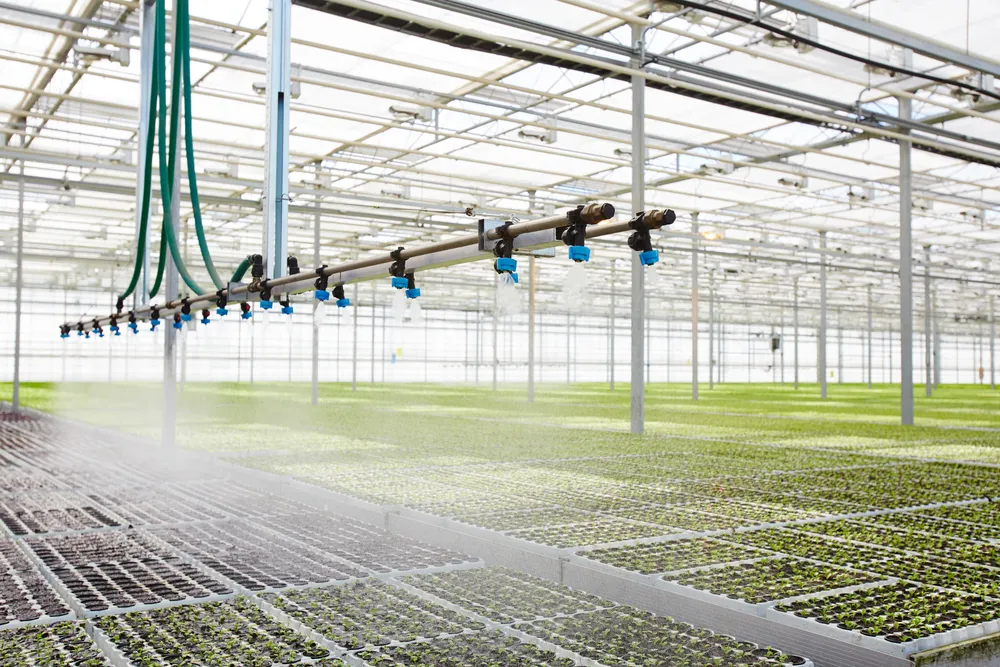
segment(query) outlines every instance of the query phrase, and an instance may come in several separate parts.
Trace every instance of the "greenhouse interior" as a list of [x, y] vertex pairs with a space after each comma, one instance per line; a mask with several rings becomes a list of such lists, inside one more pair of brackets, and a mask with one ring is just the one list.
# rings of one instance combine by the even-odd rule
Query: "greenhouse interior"
[[996, 390], [996, 319], [1000, 274], [1000, 3], [985, 0], [0, 0], [0, 667], [1000, 667], [1000, 395]]

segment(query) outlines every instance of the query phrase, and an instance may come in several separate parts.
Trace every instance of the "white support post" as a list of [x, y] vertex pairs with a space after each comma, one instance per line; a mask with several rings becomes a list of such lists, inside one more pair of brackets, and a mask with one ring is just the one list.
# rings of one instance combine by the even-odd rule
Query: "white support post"
[[933, 363], [934, 327], [933, 306], [931, 292], [931, 279], [930, 275], [931, 265], [930, 245], [925, 245], [924, 250], [924, 295], [925, 305], [924, 332], [925, 362], [925, 395], [930, 398], [933, 394], [933, 375], [934, 367]]
[[843, 333], [842, 314], [839, 308], [837, 310], [837, 321], [838, 371], [837, 384], [843, 384], [844, 365], [843, 360]]
[[354, 287], [353, 302], [354, 315], [353, 320], [352, 347], [352, 392], [357, 392], [357, 386], [358, 346], [358, 330], [359, 310], [360, 306], [359, 301], [359, 283], [355, 283]]
[[376, 341], [376, 281], [371, 281], [371, 314], [370, 363], [370, 384], [375, 385]]
[[996, 390], [996, 326], [995, 303], [995, 297], [991, 294], [990, 299], [990, 382], [991, 390]]
[[[23, 290], [23, 262], [25, 185], [24, 178], [24, 158], [19, 161], [18, 194], [18, 224], [17, 233], [16, 264], [14, 354], [13, 385], [12, 405], [15, 411], [20, 408], [21, 346], [21, 329]], [[24, 145], [27, 136], [22, 135], [21, 144]]]
[[714, 380], [715, 368], [715, 299], [714, 272], [710, 272], [710, 279], [709, 308], [709, 390], [714, 389], [715, 379]]
[[[161, 325], [164, 329], [163, 386], [163, 397], [161, 435], [161, 447], [172, 448], [176, 446], [177, 390], [177, 330], [173, 328], [171, 321], [166, 320]], [[178, 271], [171, 254], [167, 248], [161, 248], [160, 252], [166, 252], [163, 292], [167, 299], [173, 299], [178, 295], [179, 287]], [[173, 227], [175, 236], [180, 228], [180, 207], [181, 169], [177, 169], [173, 175], [170, 223]], [[171, 54], [177, 54], [177, 37], [178, 31], [177, 16], [175, 12], [172, 29], [173, 41]], [[174, 154], [167, 159], [177, 159], [183, 132], [183, 123], [179, 130], [179, 140], [169, 148]], [[183, 108], [177, 110], [178, 117], [183, 117]], [[172, 86], [182, 85], [180, 81], [171, 81]], [[169, 147], [160, 146], [159, 150], [166, 151]], [[178, 101], [183, 107], [183, 98]]]
[[571, 385], [571, 361], [572, 339], [572, 324], [571, 315], [567, 312], [566, 321], [566, 345], [565, 349], [566, 353], [566, 383]]
[[867, 293], [868, 300], [867, 309], [867, 382], [869, 390], [873, 388], [873, 306], [872, 287], [869, 285]]
[[692, 400], [699, 400], [699, 330], [700, 326], [699, 317], [699, 277], [698, 272], [699, 252], [698, 233], [699, 235], [698, 212], [692, 212], [691, 217], [692, 232], [691, 273], [691, 356], [692, 378], [691, 390]]
[[799, 324], [799, 286], [798, 277], [793, 282], [794, 298], [793, 314], [794, 362], [794, 387], [797, 391], [800, 386], [799, 340], [800, 333]]
[[828, 395], [827, 376], [827, 336], [828, 318], [827, 295], [827, 260], [826, 256], [827, 242], [827, 231], [820, 231], [820, 323], [818, 333], [818, 372], [822, 399], [826, 399]]
[[292, 0], [269, 0], [267, 74], [266, 87], [265, 166], [266, 171], [263, 189], [264, 236], [263, 243], [266, 278], [271, 279], [284, 275], [287, 253], [288, 233], [289, 178], [289, 147], [291, 92], [291, 16]]
[[495, 283], [494, 290], [494, 301], [492, 322], [493, 326], [492, 333], [492, 352], [493, 356], [492, 367], [492, 390], [495, 392], [498, 388], [498, 374], [499, 360], [498, 337], [499, 315], [498, 289], [499, 283], [499, 274], [494, 274]]
[[[911, 159], [912, 141], [903, 138], [899, 143], [900, 154], [899, 167], [900, 217], [900, 326], [901, 348], [900, 352], [901, 366], [901, 424], [905, 425], [914, 425], [913, 366], [913, 286], [912, 263], [912, 164]], [[911, 119], [911, 102], [910, 98], [898, 97], [899, 118], [905, 121]]]
[[[630, 408], [630, 429], [633, 434], [640, 434], [644, 432], [645, 413], [644, 406], [645, 389], [644, 380], [644, 309], [645, 301], [644, 268], [637, 253], [631, 253], [631, 313]], [[645, 149], [646, 145], [645, 126], [645, 78], [633, 75], [631, 82], [632, 98], [632, 166], [631, 201], [633, 216], [645, 209]], [[645, 48], [644, 39], [644, 30], [638, 23], [631, 26], [632, 43], [638, 55], [632, 62], [633, 67], [642, 68]]]
[[535, 398], [535, 322], [536, 300], [536, 284], [537, 278], [535, 257], [532, 255], [529, 259], [529, 274], [530, 280], [529, 303], [528, 334], [528, 402], [534, 402]]
[[616, 327], [616, 260], [611, 260], [611, 289], [610, 312], [609, 337], [609, 387], [612, 392], [615, 390], [615, 369], [616, 359], [615, 360]]
[[[320, 303], [317, 299], [313, 299], [312, 341], [311, 358], [311, 399], [312, 405], [318, 405], [319, 395], [319, 343], [320, 331], [315, 315]], [[320, 247], [321, 241], [320, 231], [321, 217], [319, 196], [317, 195], [315, 204], [313, 237], [314, 243], [313, 254], [314, 266], [319, 267], [321, 259]], [[288, 326], [293, 326], [290, 320]]]

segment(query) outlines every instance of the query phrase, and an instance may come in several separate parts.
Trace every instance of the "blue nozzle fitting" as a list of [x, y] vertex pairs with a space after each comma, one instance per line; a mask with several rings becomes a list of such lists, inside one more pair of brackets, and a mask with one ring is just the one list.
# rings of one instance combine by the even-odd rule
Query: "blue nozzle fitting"
[[517, 269], [517, 261], [512, 258], [501, 257], [496, 260], [494, 266], [496, 271], [502, 273], [515, 273]]
[[643, 266], [650, 266], [654, 265], [658, 262], [659, 258], [658, 250], [654, 250], [646, 251], [639, 253], [640, 261]]
[[405, 295], [407, 299], [415, 299], [419, 297], [422, 291], [418, 288], [410, 288], [405, 291]]
[[407, 289], [409, 284], [408, 279], [404, 276], [393, 276], [391, 280], [392, 287], [396, 289]]
[[90, 332], [88, 331], [83, 335], [85, 335], [85, 339], [90, 339]]
[[138, 324], [135, 322], [131, 322], [128, 324], [128, 328], [134, 333], [132, 334], [137, 334], [138, 332]]
[[248, 310], [248, 311], [241, 313], [241, 318], [245, 320], [251, 319], [252, 317], [252, 312]]
[[337, 300], [336, 305], [339, 308], [346, 308], [350, 306], [351, 302], [349, 298], [345, 298]]
[[70, 337], [68, 333], [61, 333], [60, 336], [62, 339], [66, 339]]
[[314, 296], [316, 300], [323, 302], [329, 301], [330, 295], [330, 291], [323, 289], [316, 289], [314, 292]]
[[189, 322], [193, 319], [191, 314], [189, 313], [182, 313], [181, 316], [181, 320], [184, 322]]
[[259, 303], [260, 308], [264, 310], [271, 310], [273, 306], [273, 302], [269, 300], [261, 300]]
[[569, 248], [568, 255], [571, 260], [578, 263], [583, 262], [588, 262], [590, 258], [590, 248], [583, 246], [570, 246]]
[[180, 321], [177, 321], [173, 322], [173, 327], [177, 330], [181, 330], [183, 327], [183, 321], [178, 320]]
[[216, 314], [221, 317], [226, 315], [228, 314], [228, 310], [226, 308], [222, 307], [218, 307], [216, 310]]
[[294, 311], [293, 307], [289, 304], [290, 305], [283, 306], [281, 310], [281, 313], [285, 315], [292, 315]]
[[77, 330], [79, 331], [77, 333], [78, 337], [82, 337], [84, 334], [85, 333], [81, 330]]
[[208, 317], [206, 317], [200, 320], [203, 325], [207, 325], [210, 323], [210, 319]]
[[515, 284], [519, 284], [519, 277], [517, 273], [511, 273], [508, 275], [510, 275], [512, 279]]
[[103, 331], [99, 331], [98, 334], [99, 334], [98, 336], [99, 338], [103, 338], [105, 337]]
[[160, 320], [158, 319], [154, 319], [150, 321], [151, 327], [150, 331], [151, 331], [155, 332], [156, 328], [160, 325]]
[[115, 325], [110, 325], [110, 330], [116, 335], [120, 335], [120, 330], [119, 326]]

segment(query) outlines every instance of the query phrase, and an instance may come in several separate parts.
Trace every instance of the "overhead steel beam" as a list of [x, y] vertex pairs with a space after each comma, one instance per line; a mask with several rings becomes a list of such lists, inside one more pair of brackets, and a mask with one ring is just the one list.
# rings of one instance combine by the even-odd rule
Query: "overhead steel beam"
[[965, 67], [971, 70], [991, 74], [1000, 79], [1000, 62], [956, 49], [946, 44], [855, 13], [850, 12], [817, 0], [766, 0], [768, 4], [815, 18], [821, 21], [858, 34], [894, 44], [940, 61]]
[[291, 0], [270, 0], [268, 28], [267, 89], [265, 166], [266, 170], [263, 190], [264, 230], [263, 242], [266, 278], [271, 279], [284, 275], [287, 255], [287, 235], [289, 196], [289, 155], [291, 88]]

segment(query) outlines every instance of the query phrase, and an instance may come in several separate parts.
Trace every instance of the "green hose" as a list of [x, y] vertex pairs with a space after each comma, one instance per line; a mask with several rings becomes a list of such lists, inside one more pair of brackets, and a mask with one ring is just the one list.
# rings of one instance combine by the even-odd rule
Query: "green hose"
[[239, 264], [231, 279], [231, 282], [238, 282], [242, 281], [246, 273], [252, 265], [252, 257], [248, 256]]
[[210, 277], [217, 289], [223, 289], [225, 285], [218, 274], [210, 253], [206, 239], [202, 219], [196, 174], [193, 141], [193, 120], [190, 66], [191, 62], [190, 49], [190, 22], [188, 0], [178, 0], [178, 7], [180, 27], [179, 32], [181, 44], [180, 49], [183, 71], [183, 85], [185, 120], [185, 145], [190, 195], [195, 222], [195, 228], [203, 260]]
[[[151, 190], [155, 133], [155, 116], [151, 115], [157, 104], [157, 89], [156, 85], [151, 85], [149, 107], [151, 111], [145, 140], [144, 175], [140, 215], [138, 223], [138, 239], [136, 257], [132, 275], [127, 288], [119, 297], [120, 302], [126, 299], [135, 291], [146, 256], [146, 238], [149, 224], [149, 211], [151, 200]], [[154, 59], [153, 70], [153, 79], [156, 79], [156, 63]]]
[[[157, 63], [160, 65], [156, 82], [161, 100], [159, 111], [159, 155], [161, 195], [163, 210], [162, 235], [165, 239], [175, 265], [185, 284], [197, 295], [204, 292], [190, 274], [179, 250], [172, 223], [171, 211], [174, 180], [176, 172], [176, 151], [179, 126], [179, 118], [178, 111], [181, 87], [174, 85], [171, 96], [170, 143], [167, 143], [166, 122], [166, 105], [162, 103], [166, 98], [166, 51], [165, 2], [157, 2], [156, 19], [156, 29], [160, 42], [156, 52]], [[178, 82], [181, 75], [181, 59], [175, 55], [173, 62], [173, 82]], [[169, 164], [167, 155], [164, 150], [169, 150]], [[160, 251], [162, 257], [163, 251], [162, 245]]]

